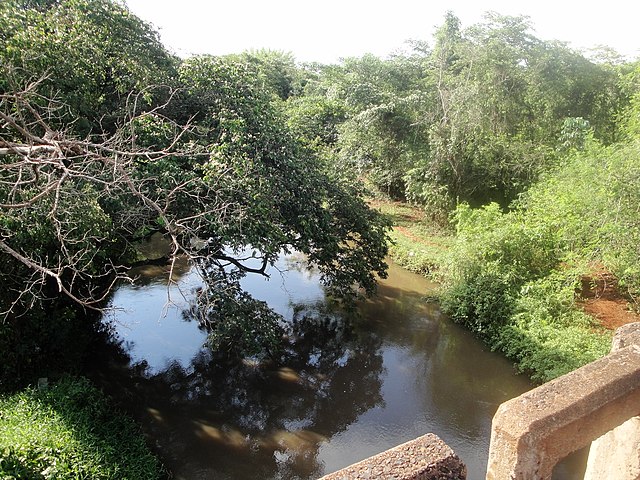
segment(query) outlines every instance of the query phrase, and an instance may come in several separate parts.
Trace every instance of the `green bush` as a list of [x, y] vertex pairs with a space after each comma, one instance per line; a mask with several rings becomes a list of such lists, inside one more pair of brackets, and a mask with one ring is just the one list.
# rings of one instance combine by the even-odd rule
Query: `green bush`
[[555, 240], [552, 233], [542, 228], [529, 226], [517, 212], [503, 214], [497, 204], [491, 204], [479, 209], [472, 209], [466, 205], [459, 206], [455, 214], [457, 238], [451, 249], [444, 270], [443, 308], [454, 320], [464, 324], [473, 331], [492, 337], [495, 329], [505, 324], [510, 319], [515, 307], [514, 303], [521, 286], [529, 280], [545, 275], [557, 262]]
[[576, 259], [601, 263], [613, 273], [632, 296], [640, 296], [640, 212], [638, 208], [640, 201], [640, 140], [605, 148], [592, 143], [584, 152], [565, 158], [565, 163], [532, 188], [523, 198], [518, 208], [525, 213], [530, 223], [546, 225], [555, 232], [562, 249], [561, 255], [565, 261], [572, 262]]
[[[472, 209], [465, 205], [459, 207], [455, 214], [458, 236], [452, 248], [444, 271], [443, 308], [454, 321], [461, 323], [484, 339], [492, 349], [500, 351], [515, 361], [520, 371], [526, 371], [535, 381], [546, 381], [573, 370], [606, 354], [610, 347], [610, 336], [594, 325], [591, 318], [577, 308], [575, 298], [580, 276], [585, 270], [578, 265], [586, 265], [567, 244], [566, 229], [520, 206], [510, 213], [502, 213], [497, 205], [492, 204], [479, 209]], [[572, 216], [566, 215], [564, 221], [571, 221]], [[559, 222], [561, 215], [559, 211], [556, 218]]]
[[575, 272], [565, 271], [553, 272], [547, 276], [524, 285], [515, 300], [513, 315], [506, 326], [499, 330], [493, 341], [492, 347], [501, 351], [516, 362], [520, 371], [527, 372], [533, 380], [542, 382], [547, 381], [576, 369], [609, 353], [612, 335], [595, 325], [594, 319], [577, 308], [575, 304], [575, 294], [579, 277]]
[[511, 316], [514, 306], [514, 302], [511, 283], [506, 278], [502, 277], [497, 273], [482, 269], [472, 274], [470, 273], [467, 279], [451, 285], [444, 296], [442, 305], [444, 309], [456, 322], [464, 324], [468, 328], [486, 338], [491, 338], [495, 333]]
[[65, 378], [47, 390], [28, 389], [21, 392], [0, 397], [0, 478], [4, 480], [25, 479], [41, 480], [48, 479], [156, 479], [161, 477], [162, 469], [158, 461], [149, 451], [139, 430], [131, 420], [114, 410], [102, 393], [83, 378]]

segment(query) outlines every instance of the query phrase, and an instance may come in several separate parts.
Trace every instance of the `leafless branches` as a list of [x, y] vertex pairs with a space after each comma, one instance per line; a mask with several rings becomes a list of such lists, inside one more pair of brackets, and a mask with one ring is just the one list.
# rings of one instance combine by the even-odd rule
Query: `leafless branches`
[[[21, 266], [19, 281], [12, 277], [10, 284], [18, 286], [8, 311], [26, 299], [43, 298], [48, 286], [90, 309], [99, 308], [109, 287], [123, 275], [124, 267], [111, 264], [105, 251], [121, 248], [141, 229], [155, 225], [163, 228], [171, 240], [173, 258], [181, 254], [196, 259], [203, 245], [211, 245], [211, 226], [224, 221], [225, 217], [240, 215], [241, 207], [220, 194], [218, 187], [228, 173], [220, 170], [205, 181], [200, 173], [193, 171], [193, 164], [204, 163], [208, 157], [207, 151], [189, 139], [194, 135], [190, 126], [178, 126], [161, 115], [164, 104], [143, 113], [137, 112], [140, 94], [130, 97], [128, 115], [114, 134], [99, 139], [74, 137], [72, 132], [53, 127], [60, 105], [38, 94], [38, 82], [32, 82], [21, 90], [0, 95], [0, 258]], [[148, 147], [138, 141], [138, 130], [146, 121], [160, 124], [170, 135], [161, 146]], [[0, 269], [0, 277], [7, 281], [15, 272], [7, 266]], [[224, 260], [242, 267], [234, 258], [221, 255]]]

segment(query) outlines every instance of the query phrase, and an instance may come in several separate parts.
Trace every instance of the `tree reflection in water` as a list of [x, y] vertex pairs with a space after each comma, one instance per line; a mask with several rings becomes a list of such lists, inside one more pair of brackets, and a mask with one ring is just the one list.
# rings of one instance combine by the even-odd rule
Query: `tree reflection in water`
[[[345, 318], [331, 308], [314, 273], [281, 263], [282, 285], [259, 281], [244, 286], [287, 318], [282, 324], [286, 331], [284, 348], [268, 362], [244, 357], [234, 361], [214, 355], [211, 350], [199, 349], [212, 329], [209, 322], [189, 321], [179, 313], [190, 308], [191, 297], [185, 298], [166, 319], [159, 320], [153, 308], [167, 296], [165, 284], [139, 288], [128, 286], [120, 290], [113, 305], [131, 307], [134, 312], [117, 318], [126, 324], [116, 332], [129, 340], [124, 344], [111, 343], [110, 364], [119, 364], [107, 371], [104, 361], [95, 365], [106, 389], [123, 399], [138, 416], [176, 478], [291, 479], [315, 478], [430, 431], [438, 435], [457, 451], [469, 469], [469, 478], [481, 478], [485, 474], [491, 417], [500, 402], [529, 388], [526, 378], [515, 376], [510, 362], [487, 350], [478, 340], [441, 316], [436, 305], [424, 302], [424, 295], [433, 287], [424, 279], [391, 265], [388, 279], [381, 280], [377, 296], [357, 305], [361, 317]], [[182, 292], [193, 292], [201, 284], [189, 275], [181, 283]], [[145, 357], [149, 363], [131, 365]], [[165, 357], [176, 359], [167, 367]]]
[[[124, 376], [135, 376], [132, 381], [119, 382], [117, 396], [138, 405], [138, 412], [147, 432], [155, 441], [165, 462], [178, 478], [316, 478], [323, 474], [323, 465], [317, 460], [318, 450], [323, 441], [344, 430], [366, 411], [383, 403], [381, 392], [383, 368], [381, 341], [376, 334], [353, 330], [351, 320], [327, 308], [325, 302], [311, 305], [296, 305], [284, 347], [277, 358], [263, 362], [250, 359], [231, 361], [218, 358], [209, 350], [201, 350], [186, 367], [174, 362], [161, 371], [151, 374], [145, 373], [144, 364], [129, 365]], [[127, 355], [121, 345], [119, 355]]]

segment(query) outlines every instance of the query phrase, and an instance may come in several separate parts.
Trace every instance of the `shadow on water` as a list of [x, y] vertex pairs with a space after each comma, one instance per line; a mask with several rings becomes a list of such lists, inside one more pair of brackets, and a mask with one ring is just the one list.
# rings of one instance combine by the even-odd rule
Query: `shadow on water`
[[150, 375], [146, 374], [148, 367], [143, 363], [128, 371], [126, 357], [120, 352], [121, 379], [114, 384], [113, 366], [105, 381], [110, 391], [117, 390], [119, 398], [127, 398], [129, 407], [138, 405], [137, 413], [144, 423], [148, 435], [154, 439], [168, 467], [175, 472], [177, 478], [314, 478], [321, 475], [324, 467], [317, 457], [319, 445], [345, 429], [363, 413], [383, 402], [380, 392], [383, 363], [379, 341], [373, 336], [363, 337], [355, 334], [349, 324], [324, 315], [311, 315], [307, 313], [294, 321], [293, 334], [286, 351], [278, 363], [261, 364], [248, 360], [233, 364], [218, 363], [206, 350], [201, 350], [186, 367], [177, 361]]
[[[188, 307], [189, 292], [198, 287], [198, 280], [186, 267], [173, 272], [182, 294], [174, 295], [171, 308], [166, 308], [168, 271], [137, 270], [138, 282], [121, 286], [111, 303], [123, 309], [111, 317], [112, 335], [98, 346], [91, 374], [140, 420], [149, 439], [177, 479], [312, 479], [431, 431], [453, 447], [468, 466], [470, 480], [484, 478], [491, 419], [500, 403], [532, 387], [524, 377], [515, 375], [509, 362], [488, 350], [468, 332], [444, 319], [437, 306], [424, 298], [434, 285], [391, 264], [389, 278], [381, 281], [378, 296], [360, 304], [359, 315], [352, 318], [340, 314], [327, 303], [317, 276], [303, 268], [298, 258], [282, 259], [272, 279], [250, 278], [242, 284], [258, 299], [266, 301], [291, 323], [287, 346], [279, 359], [261, 363], [251, 359], [233, 362], [219, 360], [205, 347], [206, 333], [194, 322], [186, 321], [181, 312]], [[570, 473], [558, 478], [573, 479]]]

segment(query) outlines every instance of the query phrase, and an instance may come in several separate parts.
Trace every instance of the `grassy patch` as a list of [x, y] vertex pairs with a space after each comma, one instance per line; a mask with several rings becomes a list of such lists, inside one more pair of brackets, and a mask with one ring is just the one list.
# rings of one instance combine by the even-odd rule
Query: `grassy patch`
[[0, 476], [1, 480], [30, 479], [36, 480], [45, 479], [156, 479], [162, 477], [162, 469], [158, 461], [149, 451], [140, 431], [133, 421], [113, 409], [103, 394], [84, 378], [75, 379], [67, 378], [48, 389], [40, 391], [32, 389], [0, 397]]
[[394, 226], [390, 236], [393, 242], [389, 250], [389, 255], [394, 262], [406, 269], [416, 273], [435, 278], [444, 260], [446, 251], [452, 242], [450, 233], [434, 225], [426, 218], [423, 210], [404, 203], [377, 199], [369, 203], [389, 218]]
[[404, 268], [413, 272], [434, 278], [436, 278], [450, 240], [445, 237], [424, 237], [415, 235], [411, 230], [405, 229], [398, 229], [396, 226], [390, 235], [394, 243], [389, 248], [389, 254], [393, 261]]

